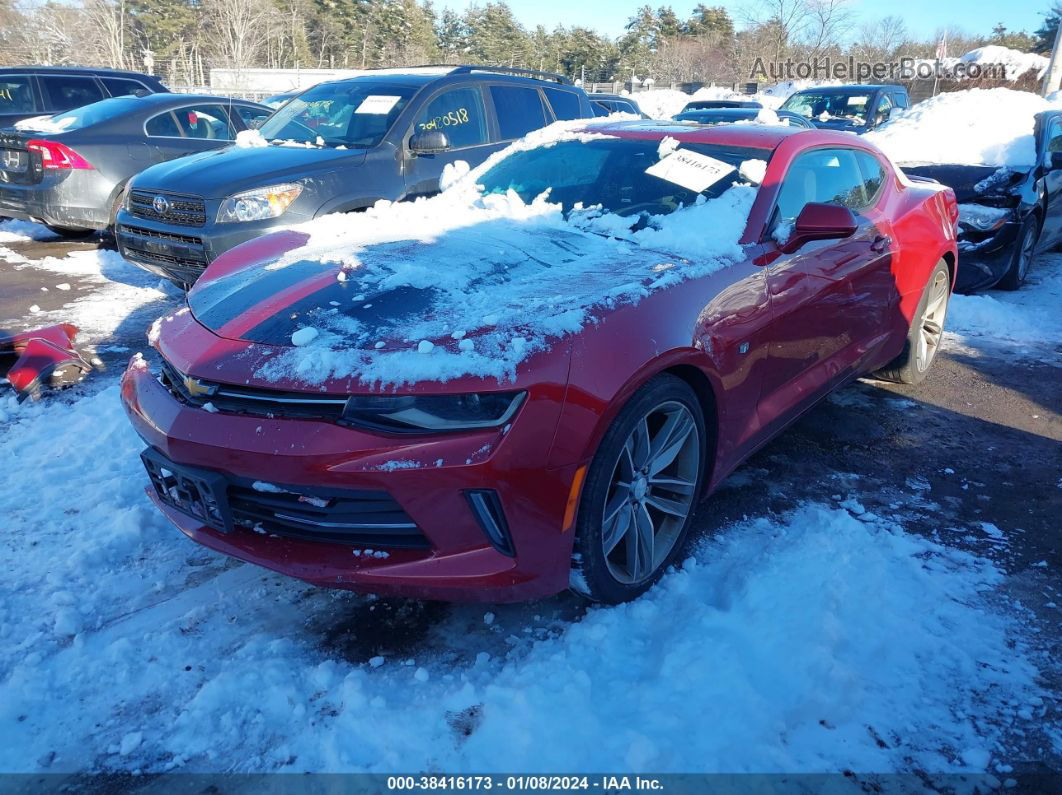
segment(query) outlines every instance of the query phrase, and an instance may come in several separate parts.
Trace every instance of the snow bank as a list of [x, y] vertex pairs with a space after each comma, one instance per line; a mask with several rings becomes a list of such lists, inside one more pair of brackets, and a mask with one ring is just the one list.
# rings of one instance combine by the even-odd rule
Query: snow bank
[[961, 56], [958, 61], [971, 64], [976, 63], [981, 65], [1000, 64], [1005, 67], [1007, 80], [1015, 81], [1029, 71], [1034, 71], [1038, 79], [1043, 76], [1049, 64], [1049, 58], [1033, 53], [1026, 53], [998, 45], [988, 45], [973, 50]]
[[17, 220], [7, 220], [0, 222], [0, 243], [23, 242], [34, 240], [44, 240], [53, 239], [57, 236], [41, 224]]
[[1041, 111], [1061, 107], [1031, 93], [1002, 88], [992, 88], [943, 93], [919, 103], [897, 115], [878, 129], [867, 133], [865, 138], [882, 148], [897, 163], [947, 163], [977, 165], [1028, 167], [1035, 163], [1035, 150], [1033, 137], [1034, 115]]
[[[265, 266], [270, 271], [309, 261], [324, 263], [360, 298], [403, 288], [420, 290], [431, 308], [391, 326], [386, 320], [363, 323], [334, 307], [305, 313], [305, 322], [320, 332], [265, 363], [257, 375], [268, 380], [293, 379], [314, 385], [333, 378], [355, 377], [367, 384], [390, 385], [427, 380], [446, 381], [466, 375], [511, 379], [521, 361], [589, 323], [595, 312], [638, 301], [657, 290], [713, 272], [742, 256], [738, 245], [756, 189], [737, 185], [715, 199], [652, 220], [651, 226], [631, 234], [632, 221], [589, 208], [566, 217], [545, 191], [527, 205], [516, 193], [482, 195], [475, 183], [482, 173], [513, 152], [564, 141], [587, 141], [601, 134], [577, 132], [585, 123], [556, 126], [527, 137], [461, 178], [439, 196], [414, 202], [380, 203], [364, 213], [327, 217], [296, 228], [311, 235], [308, 244]], [[404, 343], [380, 349], [379, 341]]]
[[[359, 636], [388, 639], [392, 620], [371, 599], [323, 592], [252, 566], [230, 565], [171, 529], [144, 497], [139, 447], [112, 387], [74, 403], [0, 404], [12, 418], [0, 440], [0, 461], [6, 461], [0, 609], [0, 766], [4, 771], [412, 771], [927, 771], [982, 769], [991, 763], [1001, 736], [1041, 704], [1020, 618], [995, 596], [1004, 574], [988, 561], [909, 534], [890, 521], [827, 506], [808, 506], [782, 518], [745, 521], [717, 534], [642, 599], [622, 607], [590, 609], [582, 620], [541, 625], [531, 613], [557, 612], [564, 598], [487, 616], [482, 607], [454, 606], [429, 641], [401, 651], [341, 652], [321, 639], [356, 615]], [[57, 448], [56, 438], [85, 440]]]
[[652, 89], [635, 93], [631, 96], [638, 104], [642, 111], [654, 119], [669, 119], [682, 110], [687, 103], [696, 100], [739, 100], [743, 101], [758, 98], [740, 94], [728, 88], [711, 86], [701, 88], [691, 95], [674, 89]]

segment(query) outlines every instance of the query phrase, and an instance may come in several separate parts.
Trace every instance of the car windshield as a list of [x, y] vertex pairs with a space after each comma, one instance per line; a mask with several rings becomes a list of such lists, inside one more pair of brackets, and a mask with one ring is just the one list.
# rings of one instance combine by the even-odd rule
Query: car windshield
[[51, 131], [70, 131], [84, 128], [119, 117], [144, 105], [142, 99], [134, 96], [123, 96], [103, 100], [52, 116], [47, 123], [47, 129]]
[[695, 110], [683, 112], [673, 118], [678, 121], [692, 121], [702, 124], [712, 124], [727, 123], [744, 120], [755, 120], [760, 112], [755, 109], [738, 109]]
[[380, 143], [406, 104], [417, 90], [417, 86], [399, 85], [368, 80], [355, 80], [345, 82], [319, 85], [305, 92], [282, 107], [264, 123], [260, 130], [262, 136], [271, 141], [290, 141], [316, 143], [332, 146], [371, 148]]
[[560, 203], [566, 213], [579, 205], [583, 207], [600, 206], [605, 210], [623, 216], [665, 215], [701, 200], [717, 197], [736, 181], [740, 164], [749, 159], [768, 160], [770, 150], [684, 142], [677, 151], [692, 152], [697, 163], [706, 164], [705, 157], [728, 164], [733, 169], [699, 191], [682, 186], [696, 183], [698, 176], [680, 167], [668, 170], [653, 167], [661, 163], [658, 140], [603, 138], [584, 141], [567, 141], [515, 153], [482, 174], [477, 183], [486, 194], [514, 191], [527, 203], [548, 190], [551, 202]]
[[866, 92], [858, 93], [827, 93], [801, 93], [793, 95], [781, 106], [782, 110], [792, 111], [808, 118], [824, 121], [831, 119], [841, 119], [861, 124], [866, 122], [871, 94]]

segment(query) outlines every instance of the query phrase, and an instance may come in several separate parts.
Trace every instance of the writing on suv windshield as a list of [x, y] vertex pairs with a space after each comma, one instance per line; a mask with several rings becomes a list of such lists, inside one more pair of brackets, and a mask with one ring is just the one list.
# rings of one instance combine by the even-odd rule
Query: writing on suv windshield
[[291, 100], [264, 123], [260, 131], [266, 139], [275, 142], [291, 141], [301, 143], [362, 148], [372, 148], [381, 142], [408, 101], [416, 91], [416, 87], [355, 81], [350, 83], [320, 85]]
[[866, 93], [840, 94], [822, 93], [824, 94], [800, 94], [792, 96], [782, 105], [781, 109], [795, 112], [805, 117], [820, 120], [838, 119], [861, 124], [866, 122], [870, 95]]
[[767, 160], [771, 152], [762, 149], [702, 144], [682, 143], [677, 153], [692, 152], [698, 162], [720, 161], [710, 184], [698, 190], [697, 178], [686, 180], [674, 169], [662, 169], [658, 142], [610, 138], [585, 141], [569, 141], [513, 154], [482, 175], [478, 182], [485, 193], [503, 193], [513, 190], [527, 203], [549, 190], [549, 201], [561, 204], [566, 213], [578, 205], [588, 207], [600, 205], [607, 212], [633, 217], [665, 215], [695, 203], [702, 197], [709, 199], [719, 196], [739, 178], [738, 169], [745, 160]]

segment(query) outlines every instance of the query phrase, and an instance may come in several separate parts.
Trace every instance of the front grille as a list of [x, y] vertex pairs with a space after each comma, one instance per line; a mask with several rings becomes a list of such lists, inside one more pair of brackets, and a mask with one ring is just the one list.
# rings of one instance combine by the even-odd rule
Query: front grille
[[[347, 399], [340, 396], [274, 391], [205, 382], [195, 379], [185, 382], [187, 377], [163, 359], [161, 382], [173, 395], [183, 402], [201, 407], [208, 403], [219, 412], [246, 414], [258, 416], [321, 420], [335, 422], [341, 418]], [[190, 382], [195, 392], [189, 389]]]
[[200, 271], [205, 270], [207, 264], [202, 258], [177, 256], [155, 252], [149, 252], [127, 244], [122, 248], [126, 258], [135, 261], [144, 261], [163, 266], [198, 269]]
[[142, 227], [127, 225], [123, 225], [121, 231], [146, 238], [181, 243], [188, 245], [202, 247], [203, 243], [202, 238], [193, 236], [155, 230]]
[[431, 545], [413, 521], [387, 492], [372, 490], [353, 490], [282, 485], [252, 481], [209, 470], [175, 464], [153, 448], [147, 448], [141, 456], [157, 495], [163, 503], [194, 517], [205, 525], [224, 532], [252, 532], [307, 540], [348, 544], [353, 546], [425, 549]]
[[[134, 189], [130, 191], [128, 209], [132, 215], [150, 220], [184, 226], [204, 226], [206, 221], [205, 201], [200, 197]], [[165, 198], [168, 207], [162, 212], [156, 210], [154, 204], [157, 197]]]

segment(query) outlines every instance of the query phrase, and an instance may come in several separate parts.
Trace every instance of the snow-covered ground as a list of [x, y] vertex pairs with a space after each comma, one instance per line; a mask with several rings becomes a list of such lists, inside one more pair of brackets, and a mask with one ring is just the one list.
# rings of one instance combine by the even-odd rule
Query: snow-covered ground
[[[20, 407], [9, 394], [0, 398], [0, 461], [4, 465], [0, 653], [0, 770], [403, 771], [567, 770], [666, 771], [990, 771], [1005, 779], [1012, 735], [1041, 723], [1050, 694], [1042, 691], [1037, 623], [1007, 592], [1008, 577], [996, 562], [957, 545], [966, 532], [994, 541], [1004, 531], [991, 524], [963, 530], [941, 525], [934, 541], [908, 531], [903, 506], [874, 515], [847, 489], [779, 513], [748, 516], [692, 549], [684, 566], [632, 605], [586, 610], [568, 595], [523, 606], [441, 608], [316, 589], [215, 555], [185, 539], [157, 513], [145, 496], [138, 440], [121, 411], [114, 374], [102, 373], [74, 391]], [[52, 314], [81, 323], [94, 343], [103, 346], [129, 313], [161, 312], [179, 299], [111, 252], [77, 252], [61, 259], [8, 258], [7, 267], [41, 270], [56, 281], [90, 279], [95, 294]], [[955, 298], [949, 325], [965, 345], [1062, 343], [1062, 256], [1041, 260], [1031, 285], [1018, 293]]]

